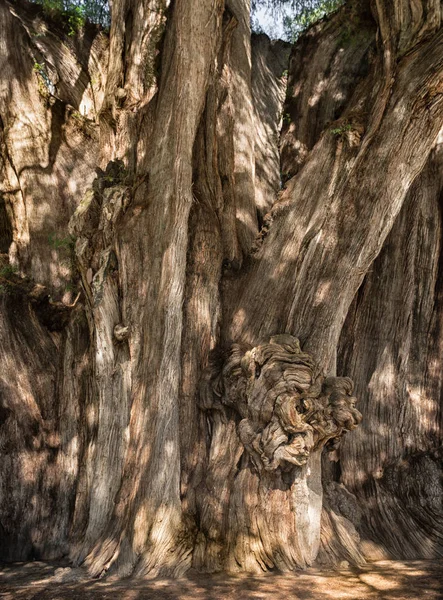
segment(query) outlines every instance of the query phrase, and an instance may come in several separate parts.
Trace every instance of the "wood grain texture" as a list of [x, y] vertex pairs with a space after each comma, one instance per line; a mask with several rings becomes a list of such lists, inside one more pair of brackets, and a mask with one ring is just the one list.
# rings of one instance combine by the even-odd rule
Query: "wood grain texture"
[[425, 168], [414, 184], [381, 253], [366, 278], [350, 310], [340, 341], [340, 367], [355, 376], [357, 388], [364, 391], [361, 411], [371, 417], [356, 435], [346, 440], [342, 460], [342, 481], [355, 496], [360, 507], [361, 519], [359, 525], [363, 538], [376, 540], [380, 547], [379, 552], [386, 552], [391, 556], [440, 556], [442, 551], [441, 455], [442, 433], [440, 364], [441, 358], [441, 280], [442, 213], [441, 203], [442, 181], [441, 175], [442, 147], [440, 142], [433, 151]]
[[[441, 555], [441, 279], [441, 143], [437, 140], [443, 125], [443, 35], [436, 1], [396, 0], [392, 3], [349, 1], [343, 8], [309, 30], [292, 50], [284, 108], [286, 46], [249, 34], [249, 0], [114, 0], [110, 38], [90, 26], [74, 41], [39, 16], [39, 7], [0, 0], [0, 342], [2, 366], [0, 373], [0, 512], [1, 556], [10, 560], [68, 556], [95, 576], [178, 576], [192, 567], [201, 571], [293, 570], [313, 563], [362, 562], [367, 558]], [[356, 410], [363, 412], [363, 424], [339, 446], [333, 440], [359, 421]], [[345, 375], [354, 378], [360, 408], [353, 408], [351, 385]], [[280, 174], [277, 133], [283, 113]]]

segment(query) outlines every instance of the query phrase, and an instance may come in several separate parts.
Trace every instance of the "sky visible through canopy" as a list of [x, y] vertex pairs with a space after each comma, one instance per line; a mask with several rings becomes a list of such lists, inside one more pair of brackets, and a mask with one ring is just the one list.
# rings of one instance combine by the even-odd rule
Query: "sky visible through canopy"
[[260, 7], [255, 12], [253, 19], [253, 29], [257, 29], [257, 25], [261, 30], [272, 38], [272, 39], [283, 38], [284, 34], [283, 23], [283, 16], [282, 12], [275, 9]]
[[336, 10], [345, 3], [345, 0], [254, 0], [252, 7], [251, 21], [253, 31], [266, 33], [273, 39], [279, 38], [288, 41], [294, 42], [303, 31], [316, 22]]
[[[258, 33], [264, 32], [272, 39], [283, 39], [294, 42], [301, 33], [314, 22], [331, 12], [341, 5], [346, 0], [253, 0], [251, 18], [252, 30]], [[63, 22], [68, 30], [68, 35], [73, 36], [83, 27], [86, 21], [97, 23], [109, 30], [110, 16], [109, 0], [30, 0], [42, 6], [43, 12], [52, 18]]]

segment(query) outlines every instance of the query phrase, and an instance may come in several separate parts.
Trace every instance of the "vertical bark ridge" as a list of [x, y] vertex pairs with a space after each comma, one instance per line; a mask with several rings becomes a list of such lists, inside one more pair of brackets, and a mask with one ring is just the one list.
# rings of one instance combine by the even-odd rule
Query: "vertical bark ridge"
[[254, 153], [254, 112], [252, 94], [251, 71], [251, 55], [250, 0], [227, 0], [226, 4], [227, 8], [236, 18], [237, 24], [232, 37], [232, 46], [228, 61], [230, 72], [230, 94], [232, 98], [233, 123], [234, 165], [233, 173], [234, 179], [234, 192], [236, 200], [236, 229], [242, 254], [242, 258], [248, 255], [258, 228], [256, 211], [254, 177], [255, 166]]
[[282, 122], [282, 109], [287, 87], [288, 66], [291, 44], [277, 40], [272, 41], [264, 34], [252, 34], [252, 84], [255, 118], [255, 141], [254, 145], [255, 159], [255, 202], [257, 209], [260, 228], [265, 214], [269, 211], [276, 200], [281, 187], [280, 166], [280, 157], [278, 141]]
[[[102, 165], [115, 158], [124, 159], [129, 172], [133, 175], [138, 171], [143, 176], [139, 163], [141, 158], [138, 154], [138, 141], [142, 132], [144, 136], [150, 136], [153, 131], [146, 132], [141, 126], [154, 96], [158, 89], [159, 78], [158, 67], [158, 55], [166, 25], [169, 0], [148, 0], [141, 2], [130, 0], [121, 0], [112, 3], [112, 7], [108, 69], [103, 101], [100, 112], [101, 152]], [[147, 142], [142, 139], [142, 144]]]
[[[342, 481], [354, 495], [360, 507], [360, 518], [357, 524], [369, 556], [382, 555], [405, 558], [438, 556], [442, 554], [443, 516], [438, 498], [441, 493], [439, 460], [441, 443], [441, 384], [435, 373], [440, 362], [441, 332], [437, 323], [441, 318], [441, 199], [442, 187], [441, 168], [442, 148], [440, 143], [432, 153], [424, 170], [413, 186], [380, 255], [367, 276], [345, 324], [340, 343], [340, 368], [351, 373], [361, 394], [363, 412], [371, 417], [355, 435], [345, 441], [342, 458]], [[377, 546], [365, 545], [365, 540], [375, 540]]]
[[[442, 36], [440, 31], [425, 43], [415, 48], [397, 64], [394, 82], [389, 82], [389, 95], [383, 111], [375, 102], [371, 113], [371, 103], [378, 88], [375, 84], [380, 75], [378, 60], [372, 61], [367, 74], [355, 88], [340, 118], [324, 130], [305, 161], [302, 169], [288, 183], [273, 211], [273, 219], [266, 238], [243, 276], [233, 283], [233, 308], [225, 323], [230, 323], [224, 333], [224, 339], [253, 345], [276, 331], [284, 331], [300, 337], [305, 349], [314, 355], [327, 373], [334, 373], [338, 338], [350, 304], [365, 274], [380, 250], [400, 210], [408, 189], [425, 164], [442, 124], [443, 108], [439, 91], [441, 87], [441, 52]], [[320, 539], [321, 502], [314, 507], [309, 498], [309, 483], [314, 491], [320, 476], [320, 468], [318, 464], [311, 469], [310, 481], [305, 477], [305, 493], [294, 501], [295, 505], [305, 502], [311, 509], [311, 560], [315, 555]], [[417, 101], [417, 96], [424, 88], [428, 89], [426, 100]], [[394, 141], [395, 153], [388, 148], [387, 139]], [[271, 259], [277, 254], [280, 258], [277, 266]], [[368, 39], [363, 37], [363, 43], [368, 49]], [[276, 561], [278, 544], [273, 550]], [[267, 289], [265, 302], [262, 289]], [[279, 300], [290, 297], [289, 303]], [[247, 507], [243, 513], [244, 520], [248, 512]], [[250, 528], [244, 539], [249, 540]], [[367, 133], [370, 139], [365, 143]]]
[[183, 510], [196, 518], [196, 488], [204, 476], [205, 434], [206, 425], [205, 418], [198, 405], [198, 387], [202, 372], [208, 362], [209, 353], [218, 343], [220, 323], [220, 297], [219, 290], [223, 261], [230, 262], [238, 253], [238, 244], [236, 236], [232, 231], [235, 220], [226, 225], [230, 217], [235, 219], [232, 170], [233, 152], [229, 90], [227, 78], [227, 60], [230, 50], [233, 31], [238, 24], [234, 16], [224, 13], [223, 30], [217, 54], [217, 70], [215, 80], [208, 88], [205, 108], [195, 142], [193, 156], [193, 189], [194, 201], [190, 214], [182, 346], [183, 351], [180, 411], [181, 449], [181, 490]]
[[[179, 445], [179, 394], [183, 291], [185, 282], [188, 217], [192, 202], [192, 152], [217, 46], [223, 2], [213, 2], [176, 2], [166, 33], [162, 62], [162, 75], [156, 105], [156, 116], [152, 137], [152, 153], [149, 166], [149, 181], [137, 188], [131, 205], [125, 215], [116, 241], [121, 275], [123, 322], [130, 327], [129, 348], [132, 372], [132, 392], [129, 440], [121, 486], [110, 523], [86, 561], [92, 574], [99, 574], [114, 564], [120, 575], [134, 570], [137, 575], [180, 572], [188, 567], [193, 536], [183, 528], [179, 488], [180, 468]], [[134, 256], [133, 236], [141, 242]]]
[[2, 406], [1, 435], [5, 458], [2, 468], [1, 523], [5, 533], [1, 550], [2, 557], [18, 560], [40, 557], [58, 558], [68, 552], [70, 527], [77, 488], [77, 476], [82, 449], [81, 413], [89, 398], [91, 373], [87, 360], [89, 339], [82, 307], [74, 302], [77, 293], [75, 272], [72, 267], [71, 242], [67, 232], [67, 221], [76, 204], [77, 197], [92, 181], [97, 145], [94, 123], [95, 118], [88, 65], [99, 65], [106, 55], [106, 44], [93, 28], [78, 40], [76, 49], [57, 31], [53, 31], [37, 17], [35, 7], [0, 2], [0, 64], [2, 75], [0, 90], [0, 169], [3, 176], [1, 191], [12, 235], [2, 244], [0, 294], [2, 306], [1, 347]]
[[[220, 80], [214, 91], [208, 94], [206, 111], [218, 111], [217, 119], [207, 114], [207, 123], [216, 121], [217, 125], [206, 129], [205, 143], [201, 141], [196, 152], [196, 170], [195, 191], [197, 202], [193, 213], [200, 215], [199, 222], [207, 224], [200, 234], [194, 232], [195, 240], [191, 243], [188, 265], [191, 270], [188, 276], [193, 290], [200, 308], [215, 282], [218, 295], [210, 297], [199, 317], [188, 305], [185, 339], [191, 339], [196, 329], [205, 324], [201, 314], [207, 314], [212, 326], [206, 325], [206, 332], [211, 331], [211, 341], [200, 334], [199, 356], [205, 358], [200, 364], [194, 363], [194, 371], [200, 375], [192, 387], [191, 378], [185, 382], [187, 391], [192, 393], [187, 400], [199, 416], [202, 430], [211, 441], [206, 461], [201, 453], [198, 460], [202, 461], [185, 499], [186, 506], [194, 497], [199, 527], [193, 558], [193, 566], [199, 570], [212, 572], [224, 569], [237, 570], [241, 567], [255, 570], [257, 558], [264, 568], [271, 565], [270, 559], [262, 556], [259, 542], [250, 557], [245, 556], [241, 535], [236, 539], [239, 529], [236, 525], [231, 536], [230, 530], [232, 522], [242, 521], [240, 506], [243, 495], [240, 484], [234, 482], [242, 450], [232, 416], [221, 414], [219, 409], [212, 411], [201, 399], [202, 414], [195, 405], [196, 383], [208, 361], [209, 350], [219, 343], [219, 323], [213, 320], [216, 314], [213, 307], [219, 307], [218, 282], [231, 278], [241, 260], [235, 233], [235, 206], [241, 200], [235, 190], [235, 144], [240, 143], [232, 126], [232, 81], [230, 74], [238, 57], [235, 46], [228, 43], [231, 19], [226, 26], [224, 40], [219, 57]], [[252, 46], [255, 69], [252, 73], [252, 82], [256, 81], [255, 110], [256, 128], [264, 133], [254, 159], [270, 180], [263, 183], [272, 195], [267, 199], [272, 205], [276, 181], [279, 186], [279, 170], [277, 161], [267, 165], [268, 154], [276, 153], [276, 134], [281, 108], [281, 75], [287, 55], [284, 44], [274, 49], [267, 38]], [[218, 239], [209, 226], [212, 216], [220, 222], [221, 249], [219, 256], [219, 272], [214, 271], [209, 261]], [[186, 346], [184, 357], [187, 370], [193, 365]], [[229, 512], [231, 496], [239, 506]], [[258, 530], [254, 520], [257, 535], [264, 537], [265, 532]], [[264, 210], [257, 197], [257, 210]], [[206, 150], [206, 164], [202, 157], [202, 149]], [[202, 352], [201, 343], [204, 339], [206, 344]], [[266, 111], [267, 106], [272, 106], [269, 115]], [[204, 245], [202, 239], [204, 233], [207, 237]], [[227, 49], [232, 53], [228, 61]], [[225, 268], [221, 272], [221, 260]], [[197, 274], [200, 278], [193, 281]]]

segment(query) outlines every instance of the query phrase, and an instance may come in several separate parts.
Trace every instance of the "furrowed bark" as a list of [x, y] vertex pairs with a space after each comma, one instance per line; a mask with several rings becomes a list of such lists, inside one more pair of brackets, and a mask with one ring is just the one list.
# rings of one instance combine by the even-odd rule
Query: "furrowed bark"
[[[86, 560], [91, 574], [99, 574], [114, 564], [119, 574], [126, 574], [136, 568], [136, 574], [180, 573], [188, 567], [192, 543], [189, 532], [184, 529], [180, 502], [179, 413], [180, 350], [183, 294], [185, 279], [188, 217], [192, 201], [192, 150], [215, 56], [222, 4], [216, 1], [201, 3], [177, 2], [166, 29], [161, 68], [161, 77], [155, 109], [155, 121], [151, 139], [152, 151], [144, 182], [138, 186], [113, 242], [120, 274], [122, 322], [130, 331], [128, 340], [132, 374], [128, 448], [125, 459], [121, 485], [110, 522]], [[133, 238], [141, 240], [136, 250], [132, 242]]]
[[[408, 189], [425, 164], [442, 124], [441, 75], [442, 35], [438, 32], [426, 42], [411, 49], [397, 64], [393, 81], [380, 80], [380, 65], [387, 59], [383, 53], [370, 64], [369, 73], [357, 86], [339, 120], [324, 131], [310, 153], [298, 175], [289, 182], [273, 212], [269, 233], [246, 271], [224, 296], [233, 303], [224, 318], [224, 342], [243, 342], [253, 346], [274, 332], [285, 331], [299, 337], [305, 349], [314, 355], [327, 373], [335, 373], [336, 349], [341, 329], [351, 302], [367, 271], [380, 250], [400, 210]], [[286, 488], [276, 481], [267, 482], [244, 463], [221, 471], [226, 482], [228, 471], [234, 483], [221, 511], [227, 523], [228, 565], [232, 568], [251, 570], [273, 567], [290, 568], [311, 562], [317, 553], [320, 541], [321, 494], [320, 473], [320, 456], [313, 453], [308, 466], [297, 475], [298, 487], [292, 484]], [[274, 536], [273, 514], [285, 514], [285, 502], [288, 507], [287, 516], [283, 518], [292, 532], [289, 544], [281, 533]], [[216, 457], [208, 468], [215, 479], [219, 466]], [[387, 92], [383, 106], [370, 95]], [[210, 451], [221, 453], [219, 442], [215, 438]], [[281, 495], [270, 493], [274, 487], [284, 491]], [[225, 425], [224, 430], [231, 441], [230, 427]], [[272, 551], [268, 550], [269, 539], [273, 539]], [[368, 49], [368, 42], [365, 36], [362, 43]], [[307, 509], [296, 512], [304, 504]]]
[[[94, 99], [100, 96], [100, 65], [106, 50], [106, 41], [93, 29], [89, 29], [73, 48], [62, 32], [54, 30], [36, 17], [34, 8], [0, 2], [0, 65], [2, 75], [0, 89], [0, 160], [2, 211], [1, 299], [2, 307], [1, 350], [2, 462], [1, 521], [3, 530], [1, 554], [4, 559], [25, 560], [34, 557], [57, 558], [68, 552], [70, 527], [77, 488], [77, 475], [86, 433], [80, 416], [86, 409], [91, 392], [91, 370], [88, 361], [89, 335], [83, 309], [75, 300], [78, 294], [76, 274], [72, 264], [71, 242], [67, 230], [68, 219], [76, 204], [75, 195], [81, 194], [94, 177], [94, 156], [97, 146]], [[93, 73], [97, 78], [93, 88], [90, 81]]]
[[443, 517], [441, 503], [441, 381], [437, 375], [441, 360], [441, 255], [442, 235], [441, 204], [442, 182], [441, 174], [442, 148], [441, 141], [432, 152], [424, 170], [414, 183], [378, 258], [374, 263], [350, 309], [341, 337], [339, 349], [340, 369], [346, 369], [354, 379], [362, 400], [362, 411], [372, 417], [356, 434], [347, 439], [342, 450], [341, 479], [358, 503], [358, 519], [354, 519], [362, 538], [362, 546], [369, 557], [384, 556], [407, 558], [441, 556]]
[[252, 86], [255, 114], [255, 202], [257, 207], [259, 224], [261, 226], [265, 215], [271, 208], [281, 187], [279, 142], [280, 130], [282, 123], [282, 109], [287, 87], [289, 57], [291, 48], [290, 44], [277, 40], [272, 41], [264, 34], [257, 35], [253, 34], [251, 41], [252, 45]]
[[[356, 112], [361, 104], [360, 94], [365, 83], [358, 89], [351, 105], [343, 116], [344, 123], [349, 115], [350, 127], [334, 135], [334, 128], [324, 132], [299, 175], [288, 184], [274, 213], [281, 212], [280, 223], [273, 223], [265, 243], [242, 285], [243, 293], [233, 311], [233, 324], [228, 334], [231, 339], [242, 339], [253, 342], [257, 337], [280, 328], [297, 333], [306, 346], [323, 360], [326, 369], [334, 369], [334, 350], [348, 307], [373, 259], [378, 253], [400, 209], [407, 190], [424, 165], [439, 132], [442, 112], [440, 62], [441, 32], [427, 43], [405, 57], [400, 64], [390, 100], [377, 133], [372, 133], [371, 144], [359, 143], [364, 130]], [[275, 297], [291, 297], [291, 307], [285, 304], [261, 318], [262, 297], [259, 291], [266, 282], [272, 286]], [[387, 130], [395, 126], [395, 155], [385, 142]], [[271, 255], [279, 252], [282, 257], [276, 271], [267, 268]], [[314, 172], [321, 162], [325, 167], [313, 182]], [[416, 101], [422, 89], [428, 90], [425, 98]], [[346, 267], [340, 268], [340, 257], [345, 257]], [[297, 220], [290, 218], [297, 211]], [[315, 280], [310, 280], [311, 273], [315, 273]], [[316, 205], [311, 199], [315, 193]]]
[[[244, 200], [232, 183], [234, 178], [235, 132], [232, 124], [231, 71], [238, 55], [235, 45], [230, 43], [229, 37], [235, 24], [233, 15], [227, 23], [219, 57], [220, 83], [208, 95], [205, 120], [201, 129], [201, 140], [196, 150], [195, 191], [197, 202], [193, 214], [198, 215], [198, 223], [206, 223], [207, 231], [200, 225], [200, 234], [191, 233], [191, 245], [188, 261], [189, 300], [185, 330], [185, 340], [197, 340], [198, 356], [185, 350], [184, 359], [188, 370], [193, 363], [197, 378], [188, 375], [184, 381], [186, 393], [183, 400], [194, 410], [195, 419], [200, 418], [200, 436], [211, 436], [212, 441], [209, 460], [214, 462], [208, 472], [205, 468], [205, 445], [188, 435], [184, 436], [184, 443], [197, 445], [200, 451], [191, 455], [196, 470], [186, 487], [185, 505], [192, 501], [198, 516], [200, 526], [193, 557], [193, 566], [198, 569], [213, 572], [227, 567], [227, 552], [224, 537], [229, 526], [227, 515], [223, 512], [228, 503], [236, 464], [242, 453], [234, 422], [226, 428], [224, 418], [212, 413], [206, 429], [207, 417], [195, 406], [196, 385], [208, 360], [209, 352], [219, 343], [220, 311], [219, 284], [223, 267], [223, 276], [229, 278], [239, 265], [236, 255], [241, 242], [235, 237], [235, 206], [239, 210]], [[252, 81], [256, 91], [254, 98], [257, 131], [261, 132], [260, 142], [256, 147], [255, 165], [260, 169], [255, 181], [269, 192], [268, 203], [273, 204], [279, 183], [279, 169], [277, 160], [270, 162], [269, 157], [277, 154], [275, 133], [278, 127], [282, 102], [281, 75], [287, 59], [286, 47], [282, 44], [276, 49], [267, 37], [253, 40], [252, 52], [253, 62]], [[217, 215], [220, 222], [220, 234], [221, 238], [217, 239]], [[257, 197], [257, 211], [264, 210], [259, 197]], [[182, 418], [188, 433], [190, 419]], [[207, 337], [202, 336], [206, 321], [212, 324], [206, 327]], [[184, 475], [186, 475], [190, 462], [185, 462]], [[200, 334], [196, 339], [196, 326]], [[218, 113], [215, 118], [210, 111]], [[219, 270], [213, 268], [217, 263]]]
[[[12, 560], [69, 556], [74, 563], [85, 563], [91, 575], [178, 576], [191, 567], [201, 571], [293, 570], [313, 563], [360, 562], [377, 556], [403, 558], [440, 556], [443, 535], [438, 461], [441, 450], [441, 187], [441, 145], [435, 145], [443, 123], [443, 38], [438, 1], [351, 2], [302, 36], [292, 51], [284, 109], [286, 47], [258, 35], [251, 46], [248, 0], [114, 0], [110, 40], [90, 26], [73, 40], [55, 22], [48, 28], [37, 7], [0, 1], [0, 300], [1, 306], [0, 443], [6, 459], [0, 469], [0, 556]], [[350, 380], [354, 379], [365, 423], [339, 447], [338, 438], [361, 422]], [[280, 174], [276, 132], [283, 121]]]
[[232, 106], [233, 132], [233, 167], [234, 193], [236, 200], [236, 227], [241, 251], [243, 256], [247, 256], [258, 228], [255, 202], [254, 173], [255, 168], [254, 155], [254, 110], [252, 97], [251, 66], [250, 0], [227, 0], [226, 6], [238, 22], [232, 36], [232, 48], [229, 67], [230, 73], [230, 93]]

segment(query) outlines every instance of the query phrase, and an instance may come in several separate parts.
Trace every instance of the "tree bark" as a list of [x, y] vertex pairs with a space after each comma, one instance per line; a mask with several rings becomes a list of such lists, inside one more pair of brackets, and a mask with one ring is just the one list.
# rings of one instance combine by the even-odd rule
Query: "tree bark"
[[[441, 249], [442, 237], [441, 202], [442, 184], [441, 171], [442, 147], [440, 142], [432, 152], [424, 169], [414, 183], [380, 254], [366, 278], [348, 315], [340, 340], [339, 353], [343, 367], [354, 379], [358, 389], [364, 381], [365, 393], [360, 395], [364, 404], [363, 411], [372, 415], [370, 423], [362, 424], [362, 428], [347, 440], [343, 449], [342, 481], [359, 501], [359, 524], [363, 539], [376, 541], [377, 546], [367, 543], [369, 555], [385, 555], [409, 558], [416, 556], [430, 557], [442, 554], [440, 459], [441, 437], [441, 382], [435, 371], [441, 357]], [[370, 448], [370, 452], [360, 453], [358, 447]], [[371, 510], [366, 506], [371, 497]]]
[[[317, 357], [327, 374], [336, 372], [336, 351], [342, 326], [350, 305], [368, 269], [380, 251], [414, 179], [423, 168], [441, 127], [442, 118], [441, 85], [441, 37], [438, 33], [428, 41], [409, 50], [408, 55], [399, 60], [388, 91], [384, 80], [379, 78], [381, 69], [386, 69], [386, 56], [373, 60], [368, 73], [358, 84], [339, 120], [323, 131], [297, 176], [291, 179], [272, 212], [266, 238], [244, 273], [227, 292], [224, 343], [241, 342], [254, 346], [278, 330], [298, 336], [307, 350]], [[261, 486], [268, 490], [282, 484], [263, 482], [259, 474], [249, 474], [235, 480], [236, 466], [231, 464], [230, 474], [233, 490], [224, 504], [228, 533], [219, 534], [235, 540], [230, 547], [232, 559], [228, 566], [237, 565], [247, 570], [272, 566], [292, 568], [312, 561], [319, 549], [321, 508], [320, 457], [313, 455], [306, 471], [300, 474], [300, 493], [295, 495], [292, 485], [286, 492], [286, 501], [291, 506], [284, 524], [293, 528], [293, 538], [289, 544], [283, 535], [273, 536], [272, 515], [282, 514], [282, 497], [259, 499]], [[214, 476], [226, 481], [227, 470], [219, 465], [224, 462], [222, 442], [231, 432], [230, 426], [222, 426], [211, 448], [215, 455], [209, 467]], [[302, 504], [310, 507], [309, 520], [305, 521], [307, 510], [299, 517], [296, 509]], [[208, 531], [223, 509], [219, 507], [206, 526]], [[422, 102], [416, 99], [429, 85], [432, 90]], [[242, 516], [232, 520], [230, 504]], [[301, 551], [288, 556], [288, 546], [292, 549], [299, 547]], [[267, 550], [268, 539], [274, 539], [272, 551]], [[230, 443], [235, 445], [235, 434], [231, 433]], [[290, 513], [298, 516], [291, 521]], [[365, 49], [367, 38], [362, 36]]]
[[[73, 40], [55, 23], [47, 25], [35, 6], [0, 0], [0, 196], [1, 304], [0, 445], [6, 458], [0, 468], [0, 553], [8, 560], [69, 558], [87, 566], [91, 575], [177, 576], [188, 570], [286, 570], [344, 559], [357, 562], [376, 556], [429, 557], [441, 554], [443, 516], [440, 505], [441, 389], [438, 376], [441, 360], [441, 148], [436, 142], [443, 125], [443, 39], [439, 2], [396, 0], [392, 9], [379, 2], [351, 2], [304, 34], [292, 50], [286, 81], [287, 46], [249, 34], [249, 0], [113, 0], [110, 38], [90, 25]], [[340, 439], [361, 421], [348, 375], [353, 379], [364, 423], [339, 446]]]

